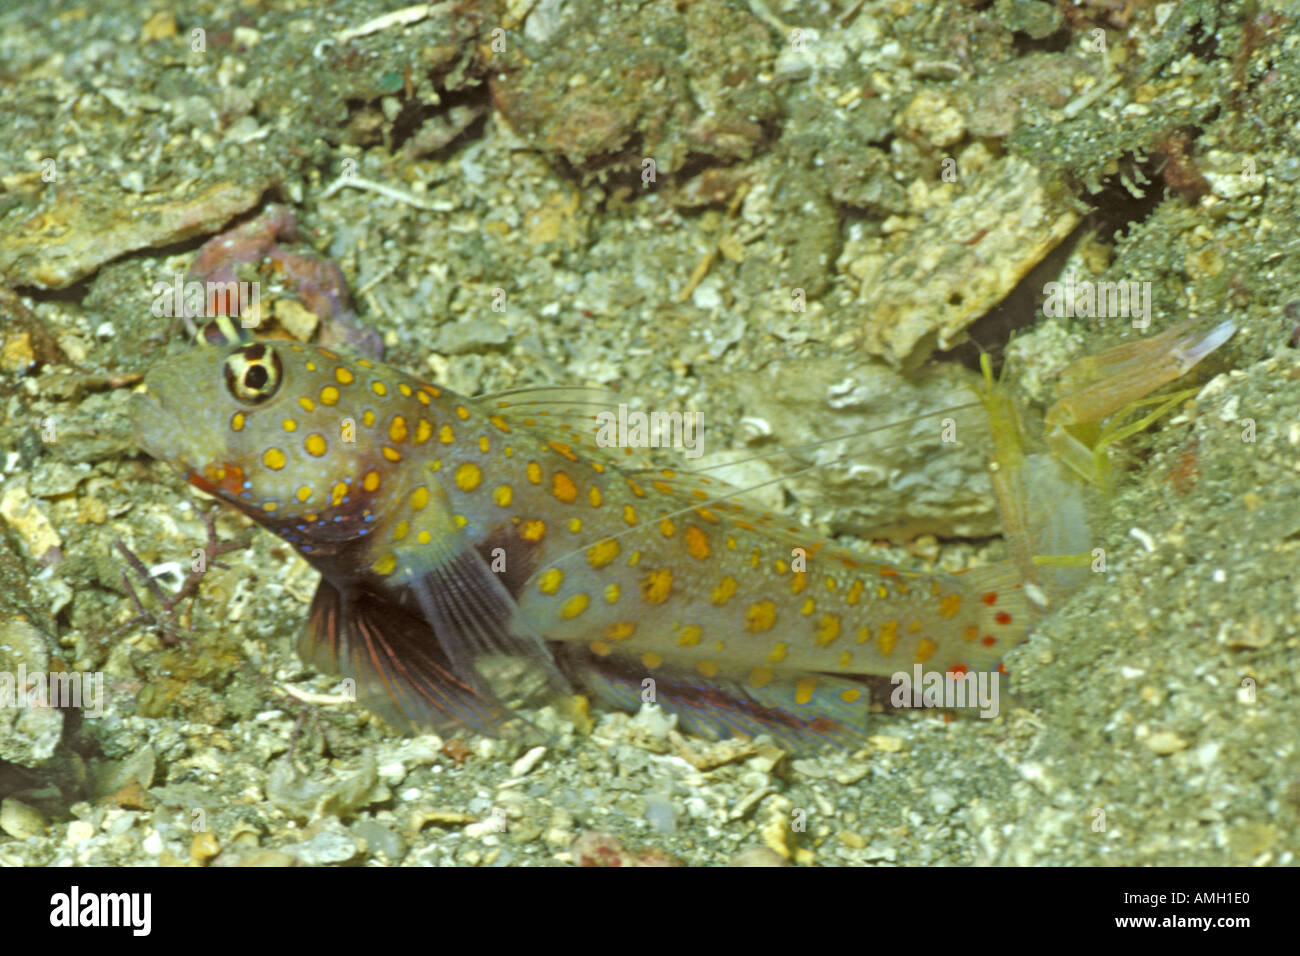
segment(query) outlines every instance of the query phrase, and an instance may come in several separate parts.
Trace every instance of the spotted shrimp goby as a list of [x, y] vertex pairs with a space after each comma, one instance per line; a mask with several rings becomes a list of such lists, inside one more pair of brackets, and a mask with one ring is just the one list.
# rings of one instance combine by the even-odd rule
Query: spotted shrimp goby
[[[142, 446], [197, 486], [236, 507], [293, 545], [322, 575], [298, 649], [322, 670], [354, 677], [363, 702], [400, 726], [502, 731], [512, 716], [479, 672], [484, 657], [524, 658], [556, 688], [574, 687], [618, 707], [637, 708], [648, 680], [658, 701], [687, 728], [710, 737], [767, 732], [796, 746], [825, 740], [852, 746], [865, 731], [869, 700], [864, 681], [922, 667], [951, 675], [993, 670], [1030, 627], [1025, 562], [1014, 560], [960, 574], [908, 572], [874, 563], [737, 503], [732, 490], [708, 477], [629, 467], [592, 440], [589, 420], [551, 416], [528, 393], [475, 401], [369, 360], [287, 341], [248, 341], [229, 329], [205, 330], [205, 344], [152, 369], [132, 408]], [[1003, 404], [985, 402], [1002, 441], [1019, 442], [1019, 427], [998, 429]], [[1016, 516], [1008, 532], [1029, 539], [1039, 518]]]

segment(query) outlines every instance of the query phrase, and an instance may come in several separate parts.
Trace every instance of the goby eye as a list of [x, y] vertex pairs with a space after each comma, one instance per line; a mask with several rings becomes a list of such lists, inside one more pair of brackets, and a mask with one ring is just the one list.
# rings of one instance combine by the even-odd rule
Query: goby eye
[[281, 363], [275, 351], [262, 343], [256, 343], [241, 348], [231, 354], [225, 361], [224, 372], [228, 392], [243, 404], [256, 405], [269, 400], [279, 388], [283, 375]]

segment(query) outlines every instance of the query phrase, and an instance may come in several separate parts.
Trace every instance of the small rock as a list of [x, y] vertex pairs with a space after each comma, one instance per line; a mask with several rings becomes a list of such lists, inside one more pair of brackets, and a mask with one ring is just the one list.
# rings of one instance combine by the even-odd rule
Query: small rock
[[[49, 692], [48, 678], [49, 658], [44, 635], [25, 619], [15, 617], [0, 624], [0, 759], [26, 767], [35, 767], [47, 761], [57, 748], [63, 730], [63, 712], [40, 704]], [[17, 687], [17, 677], [25, 674], [26, 688]], [[46, 688], [34, 700], [31, 694], [42, 687]]]
[[45, 830], [45, 820], [37, 810], [11, 796], [0, 802], [0, 830], [16, 839], [22, 839], [43, 834]]
[[321, 865], [345, 863], [359, 855], [361, 848], [356, 838], [344, 828], [335, 817], [317, 824], [312, 828], [320, 831], [304, 842], [284, 848], [287, 853], [307, 865]]
[[1144, 741], [1147, 747], [1155, 753], [1162, 756], [1169, 755], [1182, 750], [1188, 747], [1188, 742], [1172, 731], [1159, 731], [1152, 734]]
[[652, 794], [645, 796], [645, 815], [652, 828], [661, 833], [673, 833], [676, 829], [676, 810], [670, 798], [662, 794]]
[[369, 854], [389, 863], [397, 863], [406, 856], [408, 849], [406, 841], [398, 834], [386, 826], [374, 820], [365, 820], [354, 825], [352, 831], [356, 836], [365, 841]]
[[939, 147], [948, 147], [958, 142], [965, 136], [966, 124], [963, 115], [939, 94], [929, 90], [919, 92], [897, 118], [897, 124], [901, 129], [917, 133], [933, 145]]
[[298, 859], [286, 853], [275, 850], [261, 850], [231, 861], [231, 865], [245, 867], [268, 867], [279, 868], [290, 867], [299, 865]]
[[516, 777], [526, 776], [546, 754], [547, 748], [543, 746], [536, 746], [529, 750], [512, 765], [510, 772], [511, 776]]
[[39, 558], [51, 548], [58, 548], [62, 542], [59, 535], [40, 506], [30, 496], [25, 487], [15, 486], [8, 489], [0, 500], [0, 514], [22, 539], [32, 557]]
[[741, 851], [732, 858], [729, 865], [735, 867], [784, 867], [790, 865], [783, 857], [766, 847], [750, 847]]
[[866, 842], [860, 834], [850, 830], [839, 831], [838, 838], [844, 845], [854, 849], [864, 849], [866, 846]]
[[140, 43], [148, 43], [172, 37], [177, 34], [177, 23], [173, 12], [164, 10], [154, 13], [142, 26], [140, 37]]
[[452, 325], [443, 326], [434, 340], [433, 349], [438, 352], [446, 354], [458, 354], [476, 351], [484, 347], [504, 344], [510, 337], [510, 330], [496, 320], [487, 318], [471, 318]]
[[195, 833], [191, 841], [190, 858], [193, 862], [203, 865], [220, 853], [220, 847], [215, 835], [209, 832]]
[[957, 805], [956, 799], [950, 792], [940, 789], [931, 792], [929, 796], [930, 801], [936, 812], [941, 815], [946, 815], [952, 811]]

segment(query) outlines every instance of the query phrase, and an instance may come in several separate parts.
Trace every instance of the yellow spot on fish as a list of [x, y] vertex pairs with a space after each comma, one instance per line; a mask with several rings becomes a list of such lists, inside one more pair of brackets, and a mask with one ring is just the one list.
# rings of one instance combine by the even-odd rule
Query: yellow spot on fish
[[848, 651], [843, 651], [840, 656], [839, 661], [839, 666], [843, 669], [851, 668], [853, 657], [852, 653]]
[[551, 568], [546, 571], [539, 577], [538, 584], [539, 591], [544, 594], [555, 594], [558, 590], [563, 581], [564, 576], [562, 570], [555, 568]]
[[420, 530], [417, 535], [417, 541], [421, 544], [428, 544], [431, 540], [431, 533], [427, 530]]
[[960, 611], [962, 600], [959, 593], [953, 593], [942, 598], [939, 604], [939, 611], [941, 616], [945, 619], [951, 619]]
[[677, 642], [679, 646], [687, 647], [698, 645], [701, 639], [702, 631], [700, 627], [693, 625], [689, 625], [682, 628], [681, 632], [678, 636]]
[[608, 603], [613, 604], [617, 602], [621, 594], [621, 588], [617, 582], [610, 582], [606, 587], [604, 593], [605, 598]]
[[808, 597], [800, 608], [800, 613], [805, 616], [809, 616], [815, 611], [815, 601], [810, 597]]
[[376, 561], [372, 565], [372, 569], [376, 574], [383, 575], [388, 575], [395, 569], [397, 561], [396, 555], [392, 553], [388, 553]]
[[828, 614], [821, 617], [815, 636], [815, 643], [820, 647], [827, 647], [838, 638], [841, 627], [841, 620], [838, 615]]
[[395, 415], [391, 423], [388, 434], [390, 439], [395, 443], [399, 444], [405, 441], [408, 436], [408, 428], [404, 417], [400, 415]]
[[788, 650], [788, 645], [784, 642], [778, 642], [773, 645], [771, 650], [766, 657], [766, 662], [774, 664], [780, 663], [785, 660]]
[[620, 546], [618, 540], [613, 538], [607, 538], [591, 546], [587, 551], [587, 560], [591, 567], [597, 569], [604, 567], [614, 560], [620, 552]]
[[937, 650], [937, 646], [936, 642], [928, 638], [924, 638], [918, 644], [915, 655], [915, 663], [923, 663], [931, 658]]
[[503, 417], [499, 415], [494, 415], [489, 418], [490, 422], [501, 431], [507, 434], [511, 432], [511, 428]]
[[561, 471], [555, 471], [553, 478], [553, 493], [556, 499], [564, 503], [572, 503], [576, 500], [578, 492], [576, 486], [571, 477]]
[[330, 385], [322, 388], [320, 395], [320, 400], [323, 405], [330, 406], [336, 405], [340, 397], [340, 393], [337, 387]]
[[366, 409], [363, 413], [362, 419], [363, 423], [366, 427], [371, 427], [374, 425], [376, 418], [375, 413], [371, 409]]
[[649, 573], [641, 583], [641, 595], [646, 602], [653, 605], [662, 604], [670, 595], [673, 582], [673, 577], [671, 571], [666, 569], [657, 569]]
[[310, 499], [313, 493], [312, 486], [304, 485], [299, 487], [296, 495], [297, 501], [304, 503]]
[[711, 594], [711, 602], [716, 605], [721, 606], [726, 604], [736, 592], [738, 586], [735, 578], [727, 574], [713, 590]]
[[747, 630], [752, 633], [761, 633], [771, 629], [775, 621], [775, 603], [769, 599], [765, 599], [750, 606], [745, 612], [745, 625]]
[[774, 673], [772, 669], [767, 667], [757, 667], [752, 669], [748, 677], [748, 682], [750, 686], [756, 689], [762, 689], [768, 685], [773, 679]]
[[315, 457], [320, 457], [326, 454], [328, 447], [327, 443], [324, 437], [318, 433], [313, 433], [307, 437], [304, 443], [304, 447], [307, 453]]
[[545, 522], [537, 519], [533, 519], [525, 522], [522, 526], [520, 534], [523, 539], [532, 542], [540, 541], [544, 535], [546, 530]]
[[372, 470], [367, 472], [363, 479], [362, 486], [367, 492], [373, 492], [380, 486], [380, 477], [377, 471]]
[[576, 462], [580, 459], [573, 453], [570, 446], [562, 442], [555, 441], [551, 441], [547, 444], [554, 450], [570, 461]]
[[282, 426], [285, 431], [291, 433], [297, 430], [298, 424], [293, 418], [285, 418], [282, 422]]
[[441, 443], [446, 444], [451, 444], [454, 440], [454, 433], [450, 425], [444, 424], [439, 430], [438, 436]]
[[819, 683], [817, 677], [804, 677], [795, 682], [795, 693], [794, 700], [796, 704], [803, 705], [808, 704], [811, 700]]
[[455, 409], [457, 416], [463, 420], [468, 420], [470, 414], [469, 409], [462, 405], [457, 405]]
[[578, 593], [573, 595], [563, 603], [561, 610], [561, 616], [565, 619], [571, 619], [576, 617], [585, 611], [589, 604], [589, 597], [584, 593]]
[[417, 425], [415, 441], [418, 445], [428, 440], [432, 433], [432, 426], [430, 422], [424, 418], [420, 418]]
[[576, 534], [582, 530], [582, 522], [580, 518], [575, 517], [570, 519], [568, 526], [569, 531]]
[[488, 453], [490, 449], [490, 444], [488, 438], [485, 436], [479, 436], [478, 445], [480, 452], [484, 453]]
[[311, 399], [304, 396], [298, 399], [299, 404], [305, 411], [310, 412], [314, 411], [315, 407], [315, 403]]
[[396, 462], [401, 461], [402, 457], [400, 452], [386, 445], [381, 447], [381, 452], [384, 458], [392, 462]]
[[469, 520], [463, 515], [457, 514], [453, 516], [453, 523], [459, 528], [463, 528], [467, 526]]
[[512, 503], [513, 497], [513, 491], [510, 485], [500, 485], [493, 492], [493, 500], [496, 505], [503, 507], [508, 507]]
[[387, 387], [382, 381], [374, 381], [371, 386], [372, 391], [378, 396], [383, 397], [387, 395]]
[[666, 538], [671, 538], [675, 532], [675, 526], [671, 519], [666, 517], [659, 524], [659, 529], [662, 535]]
[[717, 662], [705, 660], [698, 662], [696, 666], [699, 673], [707, 679], [715, 678], [719, 670]]
[[663, 665], [663, 656], [654, 652], [647, 652], [641, 655], [641, 662], [648, 670], [653, 670]]
[[710, 554], [710, 547], [708, 538], [704, 531], [695, 525], [687, 525], [685, 533], [685, 537], [688, 553], [698, 560], [706, 560]]
[[467, 462], [459, 466], [455, 475], [456, 484], [462, 491], [471, 492], [478, 487], [482, 478], [482, 472], [478, 465], [472, 462]]
[[409, 385], [402, 383], [398, 383], [398, 391], [405, 397], [411, 397], [413, 393]]
[[611, 641], [619, 641], [624, 640], [632, 636], [636, 630], [636, 622], [622, 621], [610, 625], [606, 632], [606, 637]]
[[599, 487], [592, 485], [589, 489], [588, 498], [592, 507], [599, 507], [602, 503], [602, 495]]
[[411, 493], [410, 500], [410, 507], [415, 511], [421, 510], [427, 506], [429, 499], [429, 493], [426, 486], [420, 486]]
[[236, 412], [232, 417], [230, 426], [233, 431], [242, 431], [245, 425], [246, 417], [243, 412]]
[[602, 657], [609, 655], [613, 650], [612, 646], [607, 643], [600, 641], [590, 641], [588, 646], [592, 653]]
[[889, 657], [898, 642], [898, 630], [899, 622], [895, 620], [889, 620], [882, 625], [876, 641], [882, 656]]
[[343, 385], [348, 385], [353, 383], [354, 377], [351, 371], [344, 367], [339, 366], [335, 370], [336, 380]]
[[277, 510], [278, 506], [275, 502], [267, 502], [262, 505], [263, 510], [269, 513]]
[[526, 467], [526, 475], [529, 482], [533, 484], [540, 484], [542, 477], [542, 473], [540, 465], [534, 461], [530, 461]]
[[335, 506], [339, 505], [347, 495], [348, 487], [344, 482], [337, 482], [333, 488], [331, 494], [331, 503]]
[[807, 576], [806, 572], [799, 571], [794, 573], [791, 585], [791, 593], [796, 595], [800, 593], [805, 589], [807, 582]]
[[638, 521], [637, 514], [630, 504], [624, 507], [623, 518], [628, 525], [636, 525]]
[[393, 533], [393, 537], [395, 541], [403, 540], [409, 532], [410, 526], [409, 521], [402, 519], [395, 527]]
[[262, 456], [262, 462], [266, 468], [277, 471], [286, 466], [287, 459], [283, 451], [278, 448], [273, 447], [267, 449]]
[[847, 604], [852, 605], [857, 605], [864, 587], [862, 580], [856, 580], [850, 587], [845, 598]]

